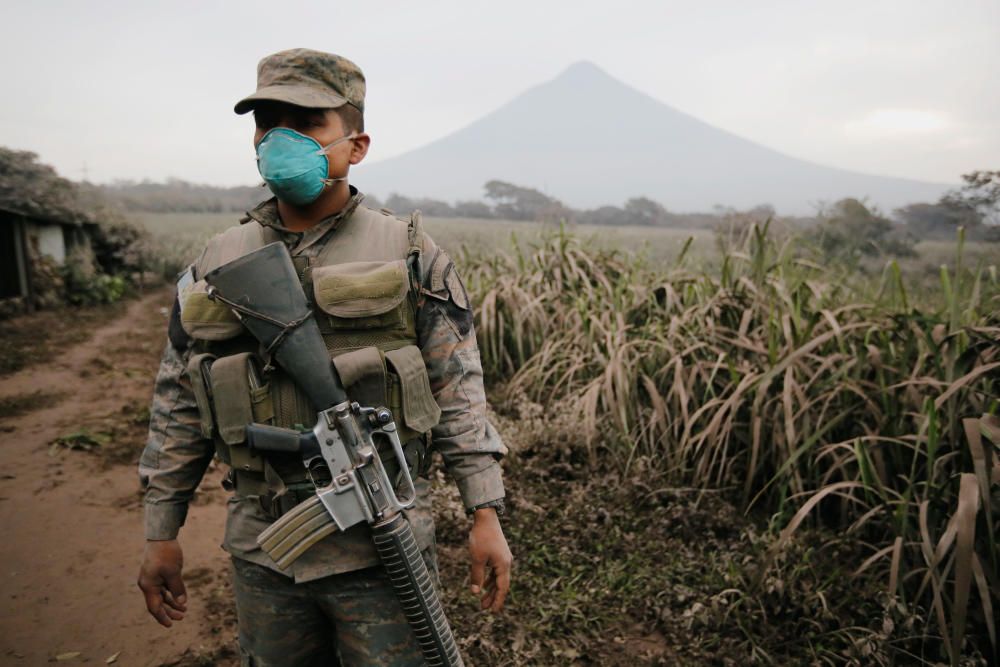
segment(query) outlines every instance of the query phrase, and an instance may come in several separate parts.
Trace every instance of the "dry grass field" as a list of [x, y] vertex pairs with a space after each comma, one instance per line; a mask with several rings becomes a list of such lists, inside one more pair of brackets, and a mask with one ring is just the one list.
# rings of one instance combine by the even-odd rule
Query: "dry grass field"
[[[713, 235], [710, 230], [679, 230], [633, 226], [607, 227], [592, 225], [577, 225], [570, 228], [577, 235], [592, 240], [600, 247], [615, 248], [644, 253], [653, 262], [668, 262], [675, 258], [689, 238], [694, 237], [691, 255], [709, 258], [715, 253]], [[510, 247], [514, 238], [522, 248], [538, 240], [547, 231], [552, 231], [552, 227], [538, 223], [486, 219], [424, 218], [425, 229], [435, 241], [454, 255], [463, 250], [475, 251]], [[178, 257], [194, 258], [205, 239], [238, 222], [240, 215], [227, 213], [134, 213], [130, 216], [143, 227], [151, 232], [167, 252]]]

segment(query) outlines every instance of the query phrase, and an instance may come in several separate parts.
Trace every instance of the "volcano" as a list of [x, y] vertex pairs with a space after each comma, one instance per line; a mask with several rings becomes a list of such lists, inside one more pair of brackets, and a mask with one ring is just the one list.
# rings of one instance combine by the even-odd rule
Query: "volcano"
[[610, 204], [619, 205], [632, 196], [649, 196], [675, 212], [707, 211], [718, 205], [743, 209], [766, 203], [785, 214], [810, 214], [822, 203], [849, 197], [864, 198], [886, 210], [918, 201], [936, 201], [950, 185], [866, 174], [819, 165], [789, 156], [707, 124], [618, 81], [590, 62], [576, 63], [550, 81], [531, 88], [499, 108], [458, 131], [399, 156], [357, 167], [352, 178], [363, 190], [384, 197], [392, 193], [447, 200], [482, 199], [484, 183], [496, 179], [538, 189], [578, 209]]

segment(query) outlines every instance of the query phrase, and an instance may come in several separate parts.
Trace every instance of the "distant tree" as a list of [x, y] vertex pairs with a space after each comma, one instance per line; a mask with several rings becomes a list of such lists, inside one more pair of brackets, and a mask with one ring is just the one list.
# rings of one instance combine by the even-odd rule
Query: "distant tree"
[[614, 206], [603, 206], [597, 208], [578, 212], [576, 216], [576, 221], [585, 224], [613, 226], [618, 226], [628, 224], [629, 214], [622, 208]]
[[416, 208], [416, 201], [397, 193], [390, 193], [385, 202], [385, 207], [395, 213], [408, 213]]
[[555, 221], [571, 218], [573, 211], [554, 198], [548, 196], [535, 189], [519, 186], [507, 182], [496, 180], [491, 180], [484, 185], [486, 198], [495, 202], [495, 216], [514, 220]]
[[455, 212], [451, 205], [444, 201], [428, 198], [412, 198], [393, 192], [386, 200], [385, 207], [398, 216], [406, 216], [415, 210], [419, 210], [425, 215], [435, 217], [455, 217]]
[[1000, 171], [976, 171], [962, 176], [965, 184], [959, 188], [947, 192], [936, 204], [920, 203], [908, 205], [895, 211], [896, 217], [905, 224], [908, 232], [919, 239], [954, 239], [959, 227], [963, 227], [968, 238], [973, 240], [1000, 241]]
[[110, 275], [125, 275], [146, 270], [155, 254], [149, 232], [125, 221], [119, 220], [108, 224], [102, 224], [92, 238], [92, 247], [95, 261], [102, 271]]
[[665, 208], [659, 203], [651, 199], [644, 197], [635, 197], [626, 201], [624, 207], [624, 212], [628, 219], [627, 224], [656, 226], [661, 226], [666, 224], [668, 220], [669, 214]]
[[493, 218], [493, 212], [489, 205], [480, 201], [469, 200], [456, 202], [454, 206], [454, 212], [457, 217], [476, 218]]
[[455, 212], [451, 205], [444, 201], [427, 198], [421, 198], [415, 202], [415, 209], [419, 210], [426, 215], [436, 217], [455, 217]]
[[906, 227], [907, 231], [916, 238], [921, 240], [928, 239], [950, 240], [955, 238], [959, 226], [974, 230], [982, 226], [981, 217], [977, 212], [965, 205], [956, 206], [944, 200], [935, 204], [921, 203], [911, 204], [896, 210], [895, 215]]
[[875, 208], [870, 208], [857, 199], [848, 198], [838, 201], [819, 215], [821, 223], [813, 229], [812, 235], [825, 257], [832, 257], [844, 260], [855, 260], [863, 256], [893, 255], [906, 256], [915, 254], [913, 248], [913, 241], [904, 234]]
[[107, 198], [117, 203], [127, 211], [213, 213], [228, 212], [241, 213], [250, 209], [261, 201], [270, 197], [271, 193], [265, 188], [258, 186], [221, 187], [197, 184], [174, 178], [169, 178], [161, 183], [148, 180], [138, 181], [118, 181], [109, 185], [97, 186]]
[[1000, 171], [989, 171], [981, 170], [962, 175], [962, 179], [966, 183], [961, 187], [948, 193], [942, 198], [941, 203], [952, 206], [957, 209], [967, 209], [978, 213], [985, 224], [1000, 224]]

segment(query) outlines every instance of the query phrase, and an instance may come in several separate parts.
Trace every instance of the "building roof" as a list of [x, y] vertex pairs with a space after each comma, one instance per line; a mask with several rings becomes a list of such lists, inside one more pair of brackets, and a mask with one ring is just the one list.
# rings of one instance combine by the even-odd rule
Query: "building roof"
[[98, 223], [78, 215], [76, 219], [72, 219], [70, 216], [60, 217], [58, 212], [39, 210], [36, 212], [21, 210], [6, 203], [0, 203], [0, 224], [6, 223], [16, 217], [22, 217], [37, 222], [56, 224], [64, 226], [85, 227], [97, 226]]

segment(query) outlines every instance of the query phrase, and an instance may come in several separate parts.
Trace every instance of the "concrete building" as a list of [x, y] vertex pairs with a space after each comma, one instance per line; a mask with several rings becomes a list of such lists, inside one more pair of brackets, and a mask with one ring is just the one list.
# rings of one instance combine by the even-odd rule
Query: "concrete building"
[[90, 248], [92, 235], [98, 225], [90, 222], [66, 221], [49, 218], [35, 214], [29, 215], [0, 206], [0, 300], [21, 299], [29, 311], [34, 308], [34, 292], [32, 286], [32, 263], [42, 256], [50, 257], [58, 266], [64, 264], [68, 255], [79, 247]]

